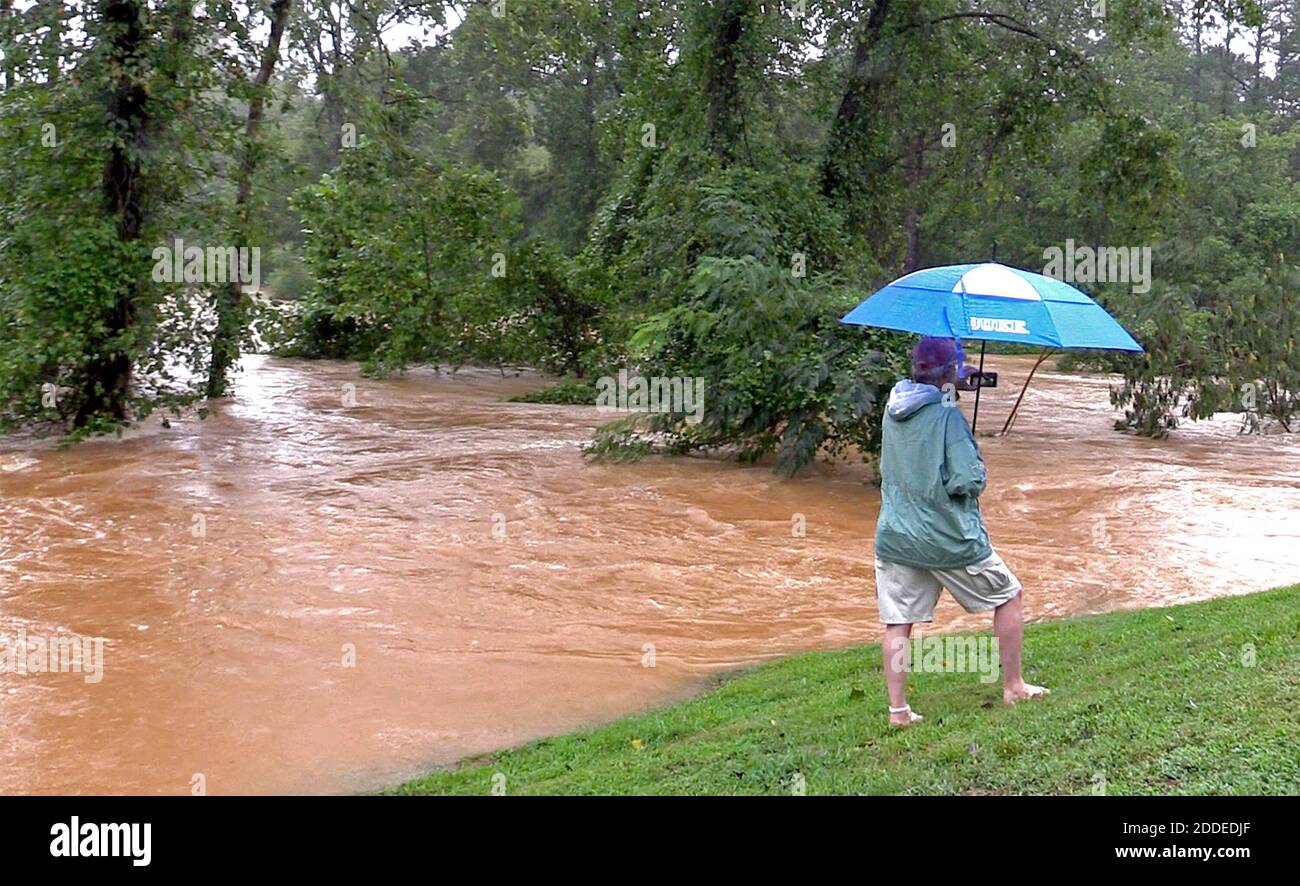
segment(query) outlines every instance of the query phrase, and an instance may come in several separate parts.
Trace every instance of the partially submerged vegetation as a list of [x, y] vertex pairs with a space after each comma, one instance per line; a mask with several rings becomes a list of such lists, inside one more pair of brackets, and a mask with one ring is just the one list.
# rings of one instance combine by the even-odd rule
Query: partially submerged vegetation
[[[1124, 427], [1159, 436], [1182, 420], [1230, 409], [1290, 425], [1299, 393], [1297, 258], [1300, 254], [1300, 57], [1295, 3], [1128, 4], [1099, 19], [1088, 5], [830, 0], [798, 8], [749, 0], [520, 0], [507, 6], [360, 0], [346, 17], [317, 0], [183, 4], [163, 0], [114, 0], [100, 4], [0, 4], [0, 137], [15, 148], [0, 160], [0, 424], [55, 421], [78, 436], [115, 429], [153, 410], [225, 392], [229, 365], [252, 341], [255, 306], [227, 281], [163, 282], [151, 274], [151, 250], [176, 238], [212, 247], [261, 247], [271, 288], [299, 305], [267, 344], [296, 355], [356, 359], [376, 375], [417, 363], [532, 367], [583, 380], [618, 372], [704, 378], [708, 395], [702, 422], [669, 412], [611, 424], [592, 449], [613, 454], [724, 448], [793, 473], [821, 453], [871, 452], [883, 392], [900, 370], [907, 337], [837, 327], [836, 318], [880, 283], [918, 266], [988, 259], [1060, 273], [1094, 293], [1147, 347], [1146, 355], [1102, 358], [1094, 365], [1123, 374], [1113, 396]], [[376, 22], [428, 28], [420, 41], [394, 48]], [[1132, 280], [1130, 264], [1100, 257], [1148, 258]]]
[[509, 398], [510, 402], [557, 405], [592, 405], [596, 402], [597, 392], [595, 386], [587, 380], [565, 380], [540, 389]]

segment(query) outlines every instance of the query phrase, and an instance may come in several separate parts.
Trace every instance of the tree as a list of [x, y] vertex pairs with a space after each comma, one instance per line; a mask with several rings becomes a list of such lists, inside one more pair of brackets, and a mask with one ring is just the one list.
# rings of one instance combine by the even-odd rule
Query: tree
[[[261, 54], [259, 66], [251, 83], [234, 207], [233, 244], [244, 247], [250, 242], [252, 231], [252, 193], [254, 176], [264, 149], [260, 139], [268, 86], [280, 56], [281, 43], [292, 5], [291, 0], [272, 0], [268, 17], [269, 33]], [[247, 316], [241, 280], [231, 279], [228, 286], [215, 292], [214, 305], [216, 324], [213, 336], [206, 393], [209, 398], [218, 398], [226, 392], [229, 370], [238, 356], [240, 340], [246, 326]]]
[[[15, 52], [14, 84], [0, 96], [0, 122], [7, 142], [28, 147], [0, 159], [0, 212], [8, 233], [0, 239], [0, 305], [4, 305], [0, 337], [0, 422], [64, 421], [79, 435], [117, 428], [163, 404], [176, 405], [188, 396], [178, 379], [201, 344], [201, 334], [189, 326], [187, 299], [153, 281], [152, 247], [170, 226], [201, 226], [205, 214], [190, 170], [204, 163], [199, 135], [215, 118], [208, 72], [198, 62], [198, 47], [207, 46], [210, 21], [195, 19], [192, 2], [102, 2], [83, 7], [84, 34], [60, 29], [57, 43], [46, 31]], [[28, 9], [27, 14], [63, 15], [62, 4]], [[196, 128], [185, 133], [173, 125], [181, 117]]]
[[[365, 358], [368, 368], [379, 373], [402, 369], [415, 362], [462, 362], [477, 355], [465, 351], [477, 325], [488, 319], [480, 311], [495, 278], [511, 272], [506, 252], [513, 233], [513, 206], [509, 193], [493, 175], [472, 167], [420, 163], [407, 155], [390, 155], [383, 143], [366, 141], [345, 152], [339, 170], [301, 193], [296, 201], [309, 229], [306, 258], [317, 285], [304, 310], [305, 338], [301, 345], [306, 352]], [[401, 187], [393, 187], [400, 174]]]

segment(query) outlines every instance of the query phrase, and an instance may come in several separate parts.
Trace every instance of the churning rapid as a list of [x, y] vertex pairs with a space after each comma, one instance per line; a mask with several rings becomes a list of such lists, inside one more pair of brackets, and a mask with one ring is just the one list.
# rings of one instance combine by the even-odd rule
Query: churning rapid
[[[877, 638], [871, 549], [878, 497], [864, 465], [821, 466], [796, 481], [780, 481], [769, 469], [695, 458], [587, 465], [578, 451], [602, 417], [595, 409], [513, 404], [502, 399], [544, 383], [475, 372], [448, 379], [421, 371], [386, 380], [364, 380], [352, 364], [249, 358], [234, 397], [205, 421], [186, 420], [64, 450], [8, 443], [0, 463], [0, 637], [60, 638], [103, 638], [101, 673], [0, 673], [0, 791], [53, 793], [330, 792], [374, 788], [458, 758], [666, 702], [694, 690], [712, 672], [783, 654], [869, 642]], [[983, 510], [994, 542], [1024, 583], [1031, 620], [1251, 592], [1300, 579], [1300, 483], [1293, 437], [1238, 438], [1234, 419], [1191, 426], [1163, 442], [1115, 433], [1105, 378], [1039, 373], [1010, 437], [980, 438], [990, 474]], [[999, 429], [1030, 360], [990, 358], [1003, 383], [981, 403], [981, 430]], [[944, 597], [935, 629], [984, 627]]]

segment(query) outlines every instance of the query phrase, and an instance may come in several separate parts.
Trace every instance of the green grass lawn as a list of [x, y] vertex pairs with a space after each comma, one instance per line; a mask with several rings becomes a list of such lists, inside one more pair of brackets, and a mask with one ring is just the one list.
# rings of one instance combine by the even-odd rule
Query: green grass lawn
[[397, 794], [489, 794], [499, 773], [507, 794], [790, 794], [801, 780], [808, 794], [1088, 794], [1101, 784], [1109, 794], [1300, 794], [1300, 585], [1259, 594], [1159, 609], [1117, 613], [1034, 625], [1026, 632], [1026, 679], [1052, 687], [1051, 698], [1010, 707], [1001, 704], [1000, 685], [981, 683], [978, 674], [912, 674], [909, 700], [928, 720], [903, 731], [887, 727], [880, 651], [876, 645], [775, 661], [723, 679], [716, 688], [690, 701], [588, 730], [465, 761], [395, 788]]

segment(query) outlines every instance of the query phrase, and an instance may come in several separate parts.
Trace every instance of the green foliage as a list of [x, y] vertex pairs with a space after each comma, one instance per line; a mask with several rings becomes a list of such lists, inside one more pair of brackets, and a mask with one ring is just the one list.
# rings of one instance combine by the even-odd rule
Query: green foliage
[[466, 358], [495, 363], [521, 363], [560, 374], [585, 375], [607, 344], [609, 334], [604, 321], [604, 292], [583, 284], [580, 267], [548, 242], [534, 239], [521, 244], [511, 251], [506, 261], [507, 272], [497, 279], [489, 297], [478, 307], [482, 322], [465, 344]]
[[[119, 135], [107, 124], [102, 105], [104, 85], [110, 76], [102, 39], [76, 59], [76, 69], [61, 81], [22, 80], [0, 92], [0, 141], [13, 148], [0, 155], [0, 426], [36, 424], [63, 431], [78, 420], [77, 436], [120, 429], [125, 419], [99, 408], [111, 398], [98, 368], [115, 354], [125, 354], [134, 375], [123, 404], [128, 418], [140, 419], [158, 407], [176, 406], [195, 397], [194, 371], [202, 361], [203, 337], [195, 327], [195, 304], [183, 289], [153, 283], [152, 245], [166, 240], [164, 233], [172, 224], [200, 231], [171, 195], [186, 190], [180, 170], [199, 150], [193, 137], [173, 128], [175, 106], [156, 107], [151, 122], [152, 139], [142, 159], [145, 174], [137, 185], [146, 216], [140, 240], [123, 242], [118, 219], [106, 209], [102, 185], [107, 154]], [[175, 83], [158, 91], [176, 104], [187, 101], [194, 122], [213, 119], [216, 109], [195, 97], [205, 80], [178, 74]], [[148, 61], [160, 68], [168, 61], [160, 37], [148, 46]], [[134, 322], [122, 327], [114, 321], [128, 292]], [[100, 35], [101, 22], [91, 18], [91, 34]], [[197, 197], [191, 209], [201, 210], [204, 201]]]
[[[683, 377], [704, 379], [704, 414], [697, 424], [681, 414], [653, 414], [621, 420], [601, 429], [589, 453], [601, 456], [727, 448], [748, 462], [773, 454], [777, 469], [789, 475], [810, 463], [821, 451], [836, 457], [852, 450], [866, 457], [878, 448], [878, 413], [885, 389], [902, 374], [906, 337], [843, 327], [837, 320], [862, 297], [861, 291], [847, 289], [830, 270], [813, 272], [819, 261], [828, 266], [845, 243], [834, 214], [824, 206], [811, 176], [733, 169], [689, 180], [670, 190], [679, 200], [659, 200], [660, 180], [651, 182], [641, 215], [633, 221], [614, 264], [626, 274], [617, 278], [625, 299], [643, 287], [666, 286], [647, 298], [651, 311], [629, 339], [631, 370], [643, 377]], [[650, 247], [660, 252], [658, 279], [638, 263]], [[685, 296], [673, 297], [674, 281], [682, 277]]]
[[616, 438], [624, 445], [653, 444], [657, 450], [678, 453], [701, 449], [733, 449], [744, 462], [774, 454], [777, 469], [788, 476], [812, 462], [821, 451], [833, 457], [853, 452], [864, 457], [878, 450], [883, 395], [903, 371], [904, 337], [840, 326], [837, 319], [855, 303], [859, 295], [820, 278], [806, 283], [785, 268], [765, 265], [751, 255], [739, 258], [705, 257], [692, 277], [689, 299], [650, 318], [631, 339], [634, 352], [642, 356], [635, 369], [642, 376], [703, 378], [704, 408], [702, 422], [690, 424], [684, 415], [647, 414], [643, 434], [623, 424], [599, 430], [593, 454], [607, 454]]
[[306, 298], [313, 286], [313, 280], [300, 254], [291, 245], [285, 244], [278, 247], [272, 251], [266, 270], [266, 287], [275, 299], [301, 301]]
[[[0, 157], [0, 425], [35, 424], [73, 432], [71, 439], [114, 430], [159, 408], [178, 408], [198, 397], [209, 350], [204, 288], [154, 281], [152, 249], [182, 236], [191, 244], [220, 245], [227, 228], [228, 196], [213, 173], [227, 155], [234, 126], [222, 87], [232, 47], [217, 38], [239, 14], [231, 4], [213, 4], [191, 17], [185, 3], [87, 3], [73, 29], [70, 4], [36, 4], [24, 14], [30, 30], [17, 34], [22, 52], [5, 45], [4, 87], [0, 92], [0, 140], [9, 148]], [[119, 189], [110, 201], [109, 182]]]
[[842, 217], [818, 194], [814, 169], [774, 160], [768, 168], [738, 167], [720, 170], [706, 152], [668, 148], [644, 170], [636, 168], [598, 212], [589, 249], [591, 258], [606, 263], [615, 286], [629, 299], [655, 306], [675, 303], [687, 287], [698, 260], [705, 255], [752, 256], [765, 263], [793, 270], [798, 255], [809, 273], [860, 269], [870, 258], [854, 255], [852, 241], [844, 234]]
[[1225, 315], [1219, 318], [1224, 325], [1224, 336], [1230, 343], [1231, 383], [1227, 385], [1219, 408], [1244, 411], [1250, 427], [1262, 417], [1272, 418], [1288, 433], [1296, 430], [1296, 416], [1300, 414], [1300, 312], [1297, 308], [1297, 295], [1300, 291], [1300, 271], [1279, 263], [1253, 280], [1248, 280], [1225, 307]]
[[1172, 162], [1178, 142], [1173, 132], [1149, 121], [1136, 112], [1113, 114], [1104, 119], [1096, 139], [1081, 160], [1078, 171], [1080, 185], [1086, 188], [1092, 216], [1082, 220], [1091, 227], [1104, 233], [1109, 241], [1124, 242], [1147, 233], [1159, 224], [1178, 187], [1177, 173]]
[[544, 241], [511, 242], [518, 229], [516, 201], [500, 179], [478, 167], [415, 162], [410, 157], [390, 155], [385, 146], [364, 141], [359, 148], [345, 150], [338, 172], [303, 190], [293, 204], [303, 213], [307, 235], [304, 256], [314, 286], [302, 309], [300, 335], [283, 350], [308, 356], [363, 358], [369, 370], [383, 373], [417, 363], [478, 363], [528, 365], [561, 373], [584, 373], [589, 351], [601, 345], [601, 298], [574, 283], [575, 265]]
[[364, 357], [368, 370], [382, 373], [420, 362], [462, 361], [474, 344], [476, 327], [483, 321], [481, 305], [491, 286], [493, 263], [499, 263], [514, 231], [511, 196], [494, 175], [472, 167], [409, 162], [409, 158], [391, 155], [381, 144], [365, 141], [355, 149], [345, 150], [337, 173], [304, 190], [294, 203], [304, 217], [307, 239], [304, 258], [316, 284], [303, 309], [303, 338], [297, 347], [307, 355]]
[[[871, 289], [911, 267], [993, 258], [1034, 269], [1066, 241], [1153, 250], [1151, 291], [1108, 281], [1089, 289], [1148, 346], [1143, 356], [1089, 355], [1086, 366], [1122, 373], [1114, 395], [1124, 427], [1155, 435], [1218, 410], [1245, 410], [1248, 427], [1292, 426], [1300, 237], [1300, 52], [1297, 4], [1131, 2], [1097, 20], [1086, 3], [822, 2], [802, 11], [746, 0], [517, 0], [503, 17], [489, 7], [359, 0], [342, 13], [335, 5], [305, 0], [296, 3], [255, 156], [260, 161], [242, 229], [263, 243], [270, 291], [282, 306], [251, 301], [230, 313], [237, 331], [283, 353], [358, 359], [376, 373], [418, 362], [530, 366], [580, 379], [619, 371], [707, 379], [706, 420], [691, 426], [681, 416], [633, 417], [602, 429], [593, 453], [726, 449], [794, 471], [819, 453], [874, 450], [881, 389], [900, 370], [905, 338], [839, 327], [835, 319]], [[0, 138], [17, 148], [0, 157], [0, 422], [54, 420], [109, 430], [125, 419], [99, 399], [129, 396], [132, 418], [195, 397], [214, 345], [208, 287], [152, 282], [146, 243], [220, 243], [236, 229], [232, 196], [267, 4], [136, 2], [142, 42], [130, 61], [114, 58], [100, 3], [86, 6], [84, 29], [71, 29], [67, 4], [40, 4], [0, 19]], [[104, 207], [104, 163], [120, 140], [138, 167], [139, 227], [124, 238]], [[107, 98], [143, 86], [145, 129], [106, 120]], [[429, 28], [406, 48], [387, 43], [381, 21]], [[104, 391], [104, 363], [124, 356], [130, 390]], [[57, 128], [57, 146], [38, 148], [45, 123]], [[1243, 406], [1243, 384], [1259, 395]]]
[[594, 384], [585, 380], [568, 380], [557, 384], [552, 385], [527, 393], [509, 398], [509, 402], [555, 405], [594, 405], [598, 393]]
[[6, 226], [10, 232], [0, 243], [0, 263], [5, 269], [0, 280], [0, 397], [6, 405], [4, 419], [10, 424], [38, 421], [68, 421], [81, 408], [87, 363], [117, 346], [137, 350], [134, 341], [109, 334], [102, 323], [121, 287], [130, 286], [147, 272], [147, 256], [120, 243], [111, 218], [74, 227], [27, 217], [23, 226]]
[[[1182, 216], [1162, 226], [1178, 233], [1156, 254], [1165, 261], [1151, 296], [1118, 294], [1118, 301], [1136, 321], [1148, 353], [1123, 365], [1124, 380], [1111, 399], [1125, 410], [1122, 426], [1161, 437], [1182, 420], [1205, 418], [1219, 411], [1244, 412], [1250, 429], [1263, 430], [1262, 416], [1290, 429], [1295, 412], [1296, 368], [1300, 363], [1295, 334], [1300, 318], [1296, 268], [1285, 257], [1300, 255], [1300, 232], [1294, 211], [1300, 206], [1300, 187], [1289, 175], [1290, 160], [1300, 143], [1300, 130], [1277, 134], [1260, 130], [1251, 146], [1243, 145], [1244, 121], [1224, 119], [1205, 129], [1188, 132], [1173, 155], [1187, 199], [1175, 208]], [[1244, 384], [1254, 389], [1252, 406], [1242, 392]]]

